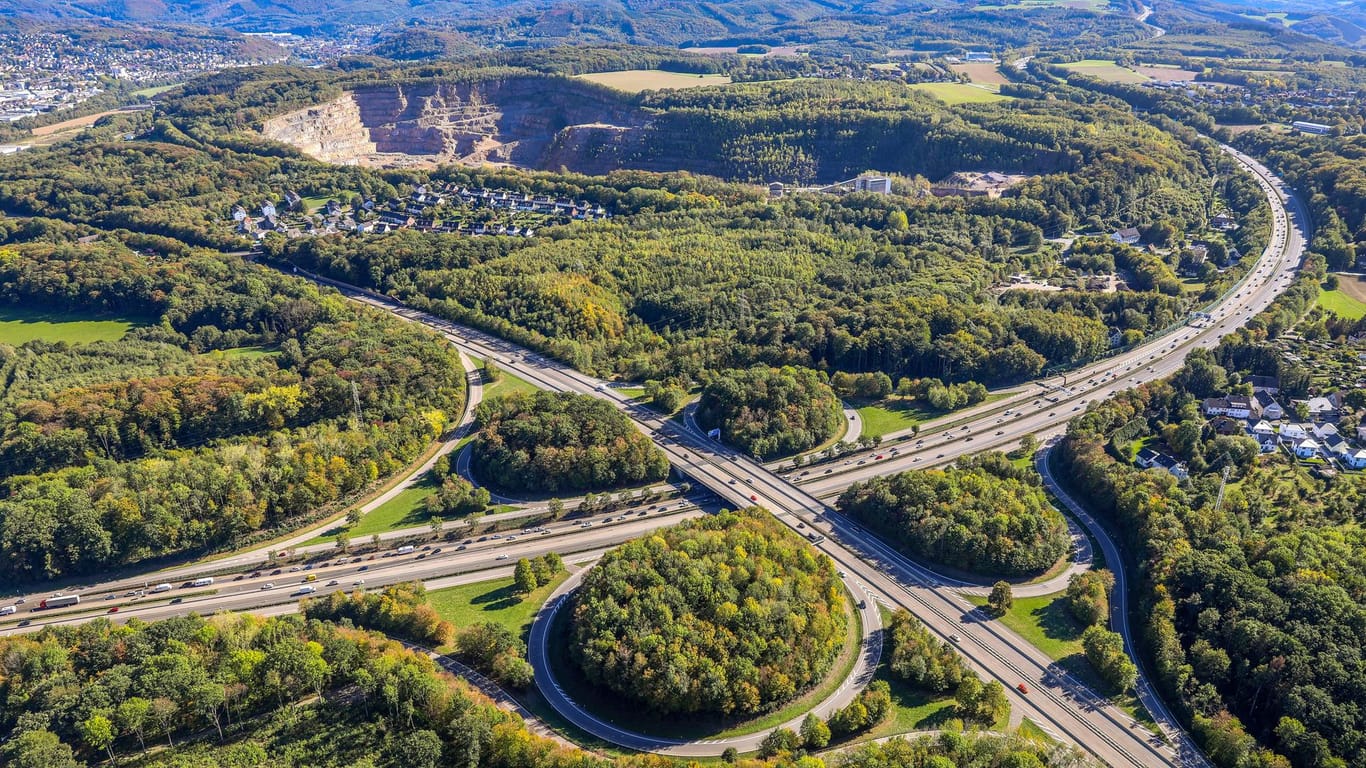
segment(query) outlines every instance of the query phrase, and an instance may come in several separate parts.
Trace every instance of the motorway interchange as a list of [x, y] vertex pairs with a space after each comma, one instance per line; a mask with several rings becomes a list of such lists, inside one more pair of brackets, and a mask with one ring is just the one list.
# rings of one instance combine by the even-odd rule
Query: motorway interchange
[[[621, 395], [602, 381], [497, 338], [399, 305], [390, 299], [318, 277], [355, 299], [438, 331], [466, 354], [497, 361], [503, 368], [542, 388], [597, 396], [613, 402], [664, 450], [676, 471], [731, 506], [762, 505], [835, 561], [851, 594], [894, 608], [907, 608], [943, 639], [953, 640], [967, 661], [987, 679], [999, 680], [1007, 691], [1015, 714], [1032, 719], [1058, 740], [1078, 745], [1104, 763], [1117, 766], [1203, 765], [1207, 763], [1142, 678], [1139, 698], [1162, 730], [1161, 738], [1057, 667], [1054, 661], [1000, 624], [988, 620], [961, 595], [962, 582], [947, 579], [903, 556], [854, 523], [833, 512], [826, 501], [854, 482], [878, 475], [949, 464], [962, 455], [1012, 446], [1027, 434], [1046, 439], [1062, 433], [1068, 420], [1087, 406], [1134, 385], [1172, 375], [1191, 349], [1212, 346], [1266, 306], [1290, 283], [1304, 253], [1308, 218], [1302, 203], [1261, 165], [1226, 146], [1224, 150], [1258, 177], [1275, 214], [1270, 244], [1243, 281], [1207, 311], [1210, 319], [1174, 329], [1139, 346], [1063, 376], [1040, 380], [940, 420], [918, 435], [891, 434], [878, 449], [782, 475]], [[215, 584], [206, 588], [178, 587], [158, 595], [135, 594], [169, 578], [154, 573], [82, 588], [80, 605], [22, 616], [21, 622], [0, 623], [0, 634], [29, 631], [50, 623], [74, 623], [101, 616], [152, 620], [188, 612], [280, 610], [305, 586], [321, 593], [507, 567], [507, 560], [553, 551], [589, 557], [626, 540], [700, 512], [696, 505], [675, 500], [654, 509], [633, 509], [586, 527], [571, 520], [505, 537], [461, 538], [404, 554], [339, 556], [314, 567], [266, 565], [264, 550], [175, 569], [177, 579], [214, 574]], [[653, 737], [622, 732], [578, 707], [569, 697], [549, 697], [563, 716], [592, 735], [633, 748], [648, 747], [676, 754], [715, 755], [725, 747], [718, 743], [648, 743]], [[1096, 536], [1111, 563], [1122, 563], [1103, 529], [1060, 492], [1064, 506]], [[1133, 654], [1121, 589], [1117, 590], [1115, 625]], [[545, 664], [537, 662], [534, 626], [532, 660], [542, 690], [557, 690]], [[847, 684], [817, 707], [823, 711], [853, 697], [858, 687]], [[557, 595], [543, 607], [538, 627], [560, 602]], [[866, 681], [866, 657], [852, 677]], [[44, 596], [32, 595], [21, 608]]]

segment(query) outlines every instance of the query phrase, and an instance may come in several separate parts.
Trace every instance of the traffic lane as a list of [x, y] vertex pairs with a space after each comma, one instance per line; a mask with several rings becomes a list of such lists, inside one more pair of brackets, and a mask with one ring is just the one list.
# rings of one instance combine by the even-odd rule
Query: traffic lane
[[[116, 600], [105, 601], [98, 594], [72, 608], [41, 611], [14, 618], [31, 622], [28, 626], [7, 625], [0, 632], [32, 631], [52, 623], [76, 623], [96, 616], [157, 618], [195, 611], [208, 614], [220, 610], [238, 610], [279, 602], [281, 593], [289, 594], [305, 586], [315, 587], [317, 594], [348, 590], [358, 586], [370, 589], [417, 578], [424, 580], [550, 553], [573, 554], [605, 546], [613, 546], [661, 527], [706, 514], [694, 508], [666, 514], [633, 518], [609, 525], [573, 526], [561, 535], [519, 535], [510, 545], [506, 539], [490, 541], [482, 548], [460, 550], [457, 544], [447, 545], [437, 557], [419, 550], [406, 555], [356, 562], [352, 559], [310, 571], [263, 572], [259, 575], [214, 583], [214, 595], [186, 596], [175, 603], [161, 602], [139, 606]], [[92, 611], [92, 606], [118, 608], [118, 612]], [[317, 578], [311, 582], [305, 581], [310, 574]], [[165, 593], [165, 597], [175, 600], [173, 593]]]
[[[279, 545], [255, 553], [254, 558], [237, 563], [216, 560], [204, 561], [198, 567], [184, 566], [178, 574], [166, 571], [102, 582], [65, 587], [61, 594], [80, 594], [84, 600], [92, 598], [103, 599], [112, 593], [125, 598], [130, 591], [147, 590], [160, 583], [170, 583], [173, 590], [188, 586], [189, 581], [199, 577], [212, 576], [218, 583], [254, 571], [267, 571], [276, 576], [275, 570], [292, 573], [293, 564], [277, 565], [267, 558], [267, 553], [282, 549]], [[582, 521], [598, 524], [609, 518], [616, 520], [627, 517], [648, 517], [689, 510], [701, 511], [693, 501], [683, 498], [648, 505], [638, 504], [623, 509], [567, 518], [543, 525], [553, 535], [561, 535]], [[340, 553], [333, 542], [294, 549], [296, 555], [330, 555], [323, 561], [331, 561], [334, 553], [338, 564], [357, 559], [374, 560], [391, 556], [394, 549], [368, 556]], [[473, 538], [465, 537], [465, 545], [475, 549], [496, 545], [508, 535], [519, 535], [517, 529]], [[55, 592], [46, 591], [20, 595], [7, 602], [28, 610]], [[420, 527], [381, 534], [381, 541], [430, 535], [430, 527]], [[453, 527], [447, 531], [456, 535], [456, 541], [427, 542], [420, 545], [427, 549], [458, 547], [461, 543], [460, 529]], [[302, 565], [297, 570], [324, 572], [316, 565]], [[488, 516], [485, 520], [491, 521], [505, 516]], [[232, 568], [241, 565], [240, 571]]]

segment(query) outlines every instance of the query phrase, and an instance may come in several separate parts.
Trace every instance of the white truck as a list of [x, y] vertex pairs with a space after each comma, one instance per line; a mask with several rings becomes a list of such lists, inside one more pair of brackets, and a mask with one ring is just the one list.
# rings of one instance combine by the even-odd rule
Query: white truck
[[292, 593], [293, 596], [301, 596], [316, 593], [316, 587], [311, 585], [306, 585], [301, 587]]
[[413, 553], [415, 551], [415, 547], [412, 545], [405, 545], [398, 548], [395, 552], [396, 555], [404, 555]]
[[167, 583], [162, 583], [151, 587], [148, 591], [149, 594], [157, 594], [167, 592], [173, 588], [171, 584]]
[[195, 588], [210, 586], [214, 583], [214, 579], [211, 577], [201, 577], [190, 582], [190, 587]]

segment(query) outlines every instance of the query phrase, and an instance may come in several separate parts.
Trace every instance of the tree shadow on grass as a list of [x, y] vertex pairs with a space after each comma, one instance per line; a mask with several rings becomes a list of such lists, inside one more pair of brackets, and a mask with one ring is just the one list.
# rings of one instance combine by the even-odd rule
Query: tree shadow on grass
[[482, 606], [480, 610], [489, 611], [500, 611], [514, 606], [522, 602], [523, 596], [515, 591], [515, 585], [507, 585], [473, 597], [471, 601], [471, 605]]
[[1041, 607], [1031, 611], [1044, 635], [1050, 639], [1060, 641], [1072, 641], [1080, 639], [1083, 629], [1070, 613], [1065, 599], [1058, 598]]

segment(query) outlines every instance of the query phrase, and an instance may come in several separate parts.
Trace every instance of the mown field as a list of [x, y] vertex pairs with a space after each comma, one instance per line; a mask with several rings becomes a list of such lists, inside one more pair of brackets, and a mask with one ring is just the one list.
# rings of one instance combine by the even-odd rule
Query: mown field
[[1110, 82], [1129, 83], [1139, 83], [1146, 82], [1149, 78], [1142, 74], [1126, 67], [1122, 67], [1112, 60], [1087, 59], [1081, 61], [1063, 64], [1062, 68]]
[[0, 311], [0, 342], [17, 346], [33, 340], [79, 344], [119, 339], [141, 322], [131, 319], [94, 319], [74, 314], [29, 310], [4, 306]]
[[1011, 97], [1001, 95], [978, 85], [955, 83], [918, 83], [909, 87], [929, 94], [950, 105], [985, 103], [1008, 101]]

